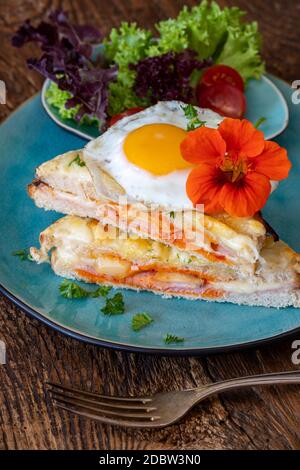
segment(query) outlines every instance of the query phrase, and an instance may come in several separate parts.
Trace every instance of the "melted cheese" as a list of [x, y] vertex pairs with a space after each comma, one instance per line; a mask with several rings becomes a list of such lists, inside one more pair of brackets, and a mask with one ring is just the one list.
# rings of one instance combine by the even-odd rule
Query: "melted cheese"
[[54, 223], [40, 235], [41, 250], [32, 249], [31, 254], [37, 262], [44, 262], [47, 258], [47, 253], [54, 248], [59, 249], [62, 257], [68, 257], [73, 256], [73, 263], [88, 262], [92, 262], [105, 255], [116, 257], [139, 267], [138, 269], [147, 269], [163, 267], [170, 269], [206, 272], [210, 276], [217, 277], [222, 276], [228, 280], [235, 276], [235, 270], [229, 266], [221, 266], [210, 263], [206, 260], [153, 240], [141, 238], [134, 236], [124, 237], [124, 233], [109, 226], [104, 226], [100, 223], [92, 219], [82, 218], [75, 216], [66, 216]]
[[256, 272], [242, 277], [230, 267], [223, 268], [201, 264], [196, 257], [186, 258], [186, 254], [153, 240], [133, 237], [122, 239], [122, 233], [118, 230], [114, 235], [104, 226], [92, 219], [85, 219], [74, 216], [70, 216], [60, 219], [42, 233], [40, 237], [41, 243], [41, 250], [32, 249], [31, 253], [38, 262], [46, 261], [46, 252], [51, 251], [51, 263], [56, 273], [68, 273], [71, 277], [78, 274], [81, 278], [94, 282], [109, 282], [165, 292], [171, 291], [211, 298], [223, 296], [224, 293], [245, 295], [262, 292], [279, 290], [298, 287], [299, 283], [299, 276], [297, 272], [299, 265], [299, 256], [282, 242], [274, 242], [268, 239], [262, 251], [263, 257], [257, 266]]

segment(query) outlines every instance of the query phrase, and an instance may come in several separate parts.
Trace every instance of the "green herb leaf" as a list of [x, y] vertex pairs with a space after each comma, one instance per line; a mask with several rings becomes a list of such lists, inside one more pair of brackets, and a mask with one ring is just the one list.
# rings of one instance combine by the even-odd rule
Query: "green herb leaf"
[[70, 167], [73, 163], [76, 163], [78, 166], [83, 167], [85, 166], [85, 163], [80, 157], [78, 153], [77, 156], [72, 160], [71, 161], [68, 166]]
[[110, 315], [108, 316], [123, 314], [125, 310], [125, 306], [123, 296], [121, 293], [117, 293], [111, 298], [106, 299], [106, 303], [104, 307], [101, 310], [104, 315]]
[[267, 118], [266, 117], [262, 117], [258, 119], [254, 125], [254, 126], [257, 130], [265, 121], [266, 123]]
[[118, 73], [116, 81], [109, 83], [109, 101], [108, 112], [110, 116], [120, 113], [126, 109], [137, 106], [146, 106], [150, 105], [149, 99], [142, 99], [136, 96], [133, 88], [136, 76], [136, 72], [130, 68], [130, 64], [136, 64], [142, 59], [148, 56], [148, 50], [152, 41], [152, 34], [150, 31], [140, 28], [134, 23], [122, 22], [118, 29], [113, 28], [108, 38], [102, 42], [105, 46], [104, 53], [108, 61], [118, 65]]
[[12, 253], [13, 256], [17, 256], [22, 261], [33, 261], [33, 259], [30, 254], [28, 249], [23, 249], [25, 250], [18, 250]]
[[61, 295], [66, 298], [70, 299], [77, 298], [75, 299], [89, 297], [94, 298], [102, 296], [102, 297], [106, 297], [111, 289], [111, 287], [107, 286], [102, 286], [98, 287], [95, 291], [89, 291], [85, 289], [76, 283], [65, 278], [62, 282], [59, 288]]
[[206, 121], [202, 121], [198, 118], [198, 114], [197, 111], [193, 105], [189, 104], [182, 106], [182, 108], [188, 121], [187, 126], [187, 130], [190, 131], [203, 126], [206, 124]]
[[74, 282], [66, 279], [67, 280], [62, 281], [61, 286], [60, 284], [59, 290], [62, 296], [69, 299], [76, 298], [84, 298], [89, 296], [88, 291], [87, 291], [83, 288]]
[[153, 322], [153, 321], [152, 317], [148, 314], [144, 312], [143, 312], [135, 315], [132, 319], [132, 329], [137, 332], [148, 325]]
[[[56, 108], [59, 115], [64, 119], [75, 119], [81, 105], [76, 105], [75, 107], [67, 108], [65, 107], [66, 103], [72, 96], [68, 91], [60, 90], [55, 82], [51, 82], [49, 87], [46, 92], [45, 96], [48, 104]], [[90, 126], [99, 127], [100, 121], [96, 117], [92, 117], [86, 114], [80, 119], [80, 124], [85, 124]]]
[[183, 337], [179, 337], [175, 335], [169, 334], [167, 334], [164, 339], [165, 343], [168, 344], [176, 343], [180, 343], [184, 342], [184, 338]]
[[250, 78], [259, 78], [265, 69], [260, 55], [261, 39], [256, 22], [247, 23], [243, 20], [244, 12], [237, 7], [228, 7], [222, 8], [214, 1], [203, 0], [199, 5], [191, 8], [183, 7], [177, 18], [161, 21], [156, 27], [159, 33], [158, 40], [152, 43], [149, 52], [152, 57], [171, 51], [180, 52], [186, 49], [196, 50], [201, 59], [213, 58], [215, 63], [226, 64], [236, 69], [246, 81]]
[[169, 214], [170, 218], [174, 219], [175, 217], [175, 212], [173, 211], [172, 210]]
[[106, 297], [111, 290], [113, 288], [109, 286], [100, 286], [94, 291], [90, 293], [90, 297], [94, 298], [99, 297]]

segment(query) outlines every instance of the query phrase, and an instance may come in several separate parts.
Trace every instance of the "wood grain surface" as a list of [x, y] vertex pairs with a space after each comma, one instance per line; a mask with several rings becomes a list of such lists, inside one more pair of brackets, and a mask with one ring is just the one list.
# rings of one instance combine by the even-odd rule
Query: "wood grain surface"
[[[28, 317], [4, 298], [0, 298], [0, 339], [5, 341], [7, 349], [7, 364], [0, 367], [0, 449], [296, 449], [300, 449], [300, 387], [276, 387], [228, 393], [199, 405], [179, 423], [159, 431], [127, 430], [100, 424], [84, 418], [79, 418], [55, 409], [45, 393], [44, 386], [47, 380], [57, 381], [86, 389], [105, 393], [130, 395], [154, 393], [158, 391], [184, 388], [241, 375], [293, 369], [291, 339], [257, 350], [199, 358], [167, 358], [110, 351], [80, 343], [57, 333]], [[72, 18], [78, 22], [91, 22], [107, 33], [122, 20], [137, 21], [143, 26], [149, 27], [157, 21], [177, 14], [183, 4], [194, 5], [196, 1], [162, 0], [30, 0], [0, 0], [0, 78], [7, 83], [7, 105], [0, 105], [0, 120], [4, 119], [21, 103], [40, 89], [42, 78], [27, 69], [25, 62], [30, 50], [15, 50], [10, 45], [11, 34], [25, 18], [42, 19], [51, 8], [60, 7], [69, 10]], [[263, 53], [269, 70], [288, 81], [300, 79], [300, 1], [287, 0], [236, 0], [220, 1], [220, 5], [238, 5], [247, 11], [249, 19], [257, 19], [264, 38]]]

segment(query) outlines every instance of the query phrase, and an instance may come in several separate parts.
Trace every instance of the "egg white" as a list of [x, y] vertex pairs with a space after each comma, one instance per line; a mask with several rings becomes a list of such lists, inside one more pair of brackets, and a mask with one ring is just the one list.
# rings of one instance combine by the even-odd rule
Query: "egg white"
[[[163, 208], [176, 210], [192, 208], [193, 206], [186, 193], [186, 181], [191, 168], [177, 170], [164, 175], [155, 175], [129, 162], [123, 150], [124, 141], [130, 132], [147, 124], [171, 124], [183, 129], [187, 129], [187, 121], [182, 106], [186, 105], [178, 101], [161, 102], [138, 113], [124, 118], [111, 127], [101, 136], [87, 144], [83, 153], [83, 157], [91, 173], [97, 171], [97, 167], [102, 169], [115, 179], [120, 186], [125, 190], [129, 202], [141, 202], [147, 205], [155, 205]], [[199, 119], [206, 122], [206, 127], [217, 128], [223, 118], [211, 110], [195, 107], [198, 113]], [[93, 181], [97, 181], [96, 174]]]

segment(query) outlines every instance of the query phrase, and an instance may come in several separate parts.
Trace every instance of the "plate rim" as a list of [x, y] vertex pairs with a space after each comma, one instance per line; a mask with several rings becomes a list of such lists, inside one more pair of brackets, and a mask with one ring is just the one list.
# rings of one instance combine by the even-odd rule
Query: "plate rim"
[[[220, 346], [206, 347], [188, 347], [184, 348], [176, 347], [169, 348], [140, 346], [102, 339], [86, 334], [63, 325], [48, 318], [36, 309], [33, 308], [19, 297], [8, 290], [4, 285], [0, 284], [0, 293], [28, 316], [37, 320], [41, 321], [41, 323], [66, 336], [84, 343], [109, 349], [123, 351], [133, 353], [141, 353], [159, 356], [202, 356], [214, 354], [220, 354], [229, 352], [249, 349], [268, 345], [268, 344], [277, 342], [294, 335], [300, 332], [300, 325], [297, 327], [266, 338], [262, 338], [252, 341]], [[17, 111], [18, 111], [26, 104], [38, 96], [39, 91], [26, 100], [11, 113], [1, 122], [1, 126], [9, 121]], [[282, 93], [271, 80], [264, 76], [267, 80], [271, 82], [281, 95], [287, 107], [286, 101]], [[289, 83], [278, 77], [273, 76], [278, 80], [282, 81], [285, 85], [290, 87]], [[286, 126], [281, 132], [287, 128], [288, 120]]]
[[24, 302], [18, 297], [10, 292], [7, 288], [0, 284], [0, 293], [28, 316], [40, 321], [43, 324], [51, 328], [58, 333], [86, 344], [129, 353], [139, 353], [148, 354], [156, 356], [185, 356], [189, 357], [196, 356], [206, 356], [215, 354], [219, 354], [243, 350], [244, 351], [278, 342], [294, 335], [300, 332], [300, 325], [294, 329], [277, 334], [269, 337], [251, 341], [224, 346], [220, 346], [200, 348], [184, 348], [145, 347], [101, 339], [94, 337], [90, 335], [86, 335], [63, 325], [48, 318], [41, 313]]
[[282, 134], [287, 128], [289, 123], [290, 118], [290, 114], [287, 102], [283, 94], [279, 88], [276, 85], [269, 77], [271, 77], [275, 78], [275, 79], [283, 81], [285, 85], [289, 86], [289, 84], [280, 78], [275, 76], [275, 75], [268, 73], [269, 76], [265, 74], [262, 75], [262, 78], [275, 90], [281, 101], [284, 109], [285, 111], [285, 116], [284, 123], [281, 129], [278, 131], [270, 135], [266, 140], [270, 140], [275, 138]]
[[[71, 127], [63, 122], [63, 120], [57, 118], [52, 112], [47, 102], [46, 97], [46, 92], [52, 80], [46, 79], [43, 84], [41, 91], [41, 102], [44, 109], [49, 116], [57, 125], [66, 130], [88, 141], [95, 139], [86, 133], [77, 129]], [[286, 100], [281, 91], [276, 85], [269, 77], [273, 77], [282, 81], [287, 85], [289, 85], [285, 81], [278, 77], [269, 73], [261, 75], [261, 79], [267, 82], [274, 90], [278, 96], [282, 104], [285, 113], [284, 122], [281, 128], [268, 136], [267, 140], [273, 139], [283, 133], [288, 126], [289, 122], [289, 111], [288, 106]]]

